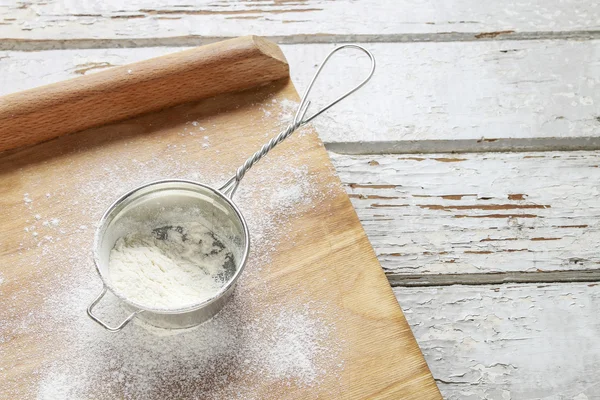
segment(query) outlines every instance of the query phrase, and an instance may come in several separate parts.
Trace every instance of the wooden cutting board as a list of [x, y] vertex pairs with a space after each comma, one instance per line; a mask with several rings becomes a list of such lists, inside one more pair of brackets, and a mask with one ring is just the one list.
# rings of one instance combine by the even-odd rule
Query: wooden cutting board
[[[198, 329], [167, 336], [136, 322], [118, 333], [108, 333], [85, 316], [85, 308], [102, 287], [91, 260], [93, 230], [104, 209], [123, 192], [147, 181], [164, 178], [187, 178], [219, 186], [253, 152], [286, 125], [299, 98], [289, 79], [286, 61], [276, 46], [259, 38], [245, 37], [123, 67], [0, 99], [0, 143], [6, 150], [0, 157], [0, 398], [234, 398], [437, 399], [442, 398], [349, 200], [316, 133], [308, 126], [277, 147], [243, 179], [236, 200], [249, 222], [253, 242], [250, 261], [231, 304], [214, 319]], [[102, 311], [107, 320], [122, 318], [115, 300]], [[37, 145], [13, 149], [53, 138]]]

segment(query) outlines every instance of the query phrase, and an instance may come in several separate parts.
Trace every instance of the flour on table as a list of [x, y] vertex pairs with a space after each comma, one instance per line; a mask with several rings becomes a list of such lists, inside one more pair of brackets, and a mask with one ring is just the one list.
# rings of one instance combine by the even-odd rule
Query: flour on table
[[[218, 187], [229, 178], [237, 164], [218, 157], [211, 162], [185, 160], [185, 154], [222, 151], [242, 162], [254, 149], [226, 147], [210, 118], [201, 121], [205, 128], [192, 118], [178, 133], [153, 138], [153, 145], [145, 148], [145, 135], [122, 141], [100, 158], [75, 157], [73, 175], [59, 175], [50, 180], [43, 174], [29, 177], [16, 205], [27, 212], [16, 250], [26, 255], [37, 273], [27, 276], [27, 284], [17, 285], [14, 276], [5, 275], [0, 290], [3, 294], [0, 318], [0, 397], [14, 399], [137, 399], [158, 398], [168, 400], [187, 398], [278, 400], [283, 396], [270, 388], [290, 387], [290, 392], [298, 395], [327, 386], [322, 398], [339, 398], [344, 384], [334, 385], [345, 367], [343, 360], [347, 345], [339, 331], [341, 313], [335, 301], [314, 300], [302, 281], [278, 291], [269, 276], [278, 272], [271, 259], [285, 248], [303, 243], [296, 229], [297, 217], [320, 207], [325, 198], [337, 195], [342, 189], [337, 184], [315, 190], [319, 177], [314, 170], [302, 165], [301, 131], [291, 137], [248, 173], [236, 194], [236, 203], [242, 211], [250, 229], [252, 248], [246, 267], [230, 300], [218, 315], [198, 327], [173, 331], [154, 329], [135, 319], [120, 333], [109, 333], [88, 318], [84, 310], [103, 287], [91, 258], [96, 224], [108, 205], [122, 194], [141, 184], [159, 179], [176, 178], [194, 180]], [[264, 106], [278, 124], [266, 135], [275, 136], [292, 118], [297, 102], [282, 100]], [[108, 294], [97, 306], [98, 313], [110, 323], [118, 324], [130, 313], [115, 296]], [[101, 148], [81, 143], [82, 154], [94, 154]], [[31, 339], [45, 344], [45, 349], [32, 350]], [[208, 149], [203, 148], [204, 134], [211, 140]], [[156, 143], [162, 143], [163, 151], [156, 155]], [[130, 159], [135, 145], [137, 161]], [[32, 354], [43, 358], [32, 361]], [[10, 293], [2, 292], [10, 284]], [[80, 183], [73, 189], [72, 181]]]
[[[55, 227], [59, 225], [60, 221], [58, 218], [52, 218], [52, 219], [45, 221], [41, 224], [44, 226], [51, 226]], [[37, 216], [36, 217], [36, 219], [39, 219]]]
[[209, 138], [208, 136], [204, 136], [203, 139], [204, 140], [202, 144], [202, 148], [205, 149], [209, 148], [210, 147], [210, 143]]
[[131, 301], [150, 308], [173, 309], [180, 308], [201, 302], [213, 296], [235, 274], [235, 263], [233, 255], [216, 235], [200, 223], [195, 222], [182, 226], [164, 226], [145, 233], [133, 233], [118, 239], [110, 255], [109, 268], [109, 278], [115, 288]]

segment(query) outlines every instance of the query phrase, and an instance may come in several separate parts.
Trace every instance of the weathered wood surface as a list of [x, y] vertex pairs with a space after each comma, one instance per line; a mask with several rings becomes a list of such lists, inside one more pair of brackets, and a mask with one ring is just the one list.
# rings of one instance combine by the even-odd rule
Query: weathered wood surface
[[460, 274], [473, 273], [599, 269], [600, 265], [597, 244], [600, 240], [600, 202], [598, 195], [600, 176], [600, 152], [490, 153], [356, 156], [329, 153], [386, 272], [396, 274]]
[[[411, 160], [395, 160], [375, 153], [524, 150], [600, 149], [598, 110], [600, 5], [590, 1], [496, 3], [461, 0], [444, 3], [392, 1], [373, 3], [316, 0], [287, 2], [178, 2], [180, 8], [164, 0], [127, 3], [99, 2], [33, 4], [28, 0], [18, 4], [12, 0], [0, 6], [0, 49], [42, 50], [105, 47], [141, 47], [133, 49], [72, 50], [34, 53], [0, 52], [0, 91], [15, 91], [138, 60], [178, 50], [151, 46], [193, 46], [226, 35], [265, 33], [281, 43], [297, 43], [302, 45], [282, 46], [291, 65], [294, 83], [300, 88], [333, 42], [366, 41], [380, 63], [374, 80], [345, 105], [361, 111], [340, 116], [335, 108], [315, 125], [329, 149], [342, 153], [374, 153], [366, 159], [389, 165], [390, 173], [399, 169], [405, 172]], [[541, 285], [455, 286], [440, 288], [399, 288], [395, 290], [444, 395], [451, 399], [599, 399], [598, 292], [586, 284]], [[409, 228], [404, 222], [406, 209], [380, 208], [393, 221], [367, 222], [364, 212], [372, 199], [352, 199], [385, 269], [393, 272], [390, 282], [402, 285], [438, 283], [571, 280], [600, 278], [592, 262], [539, 273], [534, 253], [552, 264], [555, 260], [541, 251], [545, 248], [564, 261], [579, 254], [592, 254], [597, 233], [596, 170], [584, 160], [597, 155], [592, 152], [563, 155], [564, 169], [546, 155], [540, 160], [515, 157], [516, 167], [504, 165], [500, 178], [507, 192], [524, 185], [507, 181], [510, 177], [527, 181], [554, 207], [534, 212], [559, 211], [558, 219], [586, 219], [580, 227], [560, 228], [561, 239], [553, 241], [531, 240], [533, 232], [556, 233], [539, 217], [524, 220], [526, 229], [504, 226], [506, 233], [519, 233], [518, 240], [481, 242], [492, 221], [479, 230], [475, 225], [485, 218], [451, 218], [452, 211], [420, 209], [429, 229], [436, 220], [472, 224], [456, 236], [465, 240], [456, 247], [455, 274], [427, 274], [422, 253], [400, 265], [395, 257], [381, 255], [402, 243]], [[503, 155], [457, 155], [442, 155], [448, 158], [467, 158], [466, 162], [446, 163], [428, 160], [417, 162], [415, 172], [449, 178], [455, 190], [473, 182], [458, 181], [457, 176], [475, 175], [480, 184], [494, 171], [479, 165], [501, 164]], [[372, 173], [373, 185], [381, 181], [370, 165], [360, 166], [356, 158], [340, 155], [333, 158], [343, 180]], [[524, 243], [536, 250], [513, 257], [514, 265], [500, 262], [503, 272], [493, 263], [510, 249], [509, 244]], [[350, 193], [380, 196], [403, 189], [350, 188]], [[486, 202], [481, 197], [457, 200], [438, 198], [440, 205]], [[476, 248], [486, 242], [493, 253], [466, 253], [465, 244]], [[550, 162], [556, 175], [544, 174], [541, 162]], [[351, 76], [355, 67], [337, 66], [337, 70]], [[441, 224], [437, 236], [448, 236]], [[419, 244], [442, 246], [439, 242], [428, 241]], [[510, 202], [527, 203], [532, 197]], [[331, 88], [338, 82], [324, 82]], [[472, 165], [470, 172], [460, 165]]]
[[[377, 72], [369, 85], [313, 123], [330, 150], [346, 153], [477, 151], [561, 149], [565, 147], [600, 148], [600, 63], [596, 62], [600, 54], [600, 40], [582, 42], [545, 40], [469, 43], [365, 44], [378, 58]], [[181, 48], [156, 48], [131, 49], [63, 50], [39, 52], [0, 52], [0, 69], [7, 72], [0, 77], [0, 93], [4, 94], [89, 73], [113, 66], [121, 65], [173, 52]], [[356, 53], [338, 53], [316, 89], [314, 98], [322, 102], [360, 78], [367, 67], [367, 60]], [[291, 66], [292, 79], [300, 90], [307, 84], [316, 67], [333, 45], [282, 45]]]
[[398, 1], [358, 2], [349, 0], [243, 1], [140, 0], [124, 2], [110, 1], [60, 1], [11, 0], [0, 3], [0, 36], [6, 38], [48, 40], [81, 38], [102, 39], [116, 39], [129, 44], [131, 39], [152, 39], [171, 37], [227, 37], [245, 35], [249, 33], [282, 37], [289, 40], [332, 40], [331, 35], [371, 35], [374, 40], [383, 40], [387, 36], [412, 34], [421, 40], [478, 39], [495, 39], [524, 32], [540, 33], [561, 31], [585, 33], [600, 29], [600, 8], [593, 2], [576, 0], [560, 1], [533, 0], [524, 2], [482, 2], [475, 0], [454, 0], [444, 3], [407, 0]]
[[427, 360], [444, 398], [450, 400], [510, 399], [583, 400], [600, 400], [600, 352], [598, 311], [600, 307], [600, 287], [596, 284], [568, 284], [528, 285], [474, 286], [455, 286], [440, 288], [395, 288], [394, 290]]
[[[369, 85], [340, 108], [314, 122], [319, 132], [325, 134], [331, 150], [348, 153], [407, 153], [414, 152], [506, 150], [527, 144], [561, 149], [561, 138], [600, 137], [600, 41], [573, 42], [539, 41], [506, 42], [462, 43], [368, 44], [379, 62], [377, 71]], [[298, 46], [283, 47], [289, 59], [293, 78], [300, 84], [309, 80], [314, 66], [334, 45]], [[360, 62], [340, 58], [330, 71], [342, 71], [324, 81], [323, 93], [333, 93], [362, 71]], [[361, 146], [353, 145], [358, 140]]]

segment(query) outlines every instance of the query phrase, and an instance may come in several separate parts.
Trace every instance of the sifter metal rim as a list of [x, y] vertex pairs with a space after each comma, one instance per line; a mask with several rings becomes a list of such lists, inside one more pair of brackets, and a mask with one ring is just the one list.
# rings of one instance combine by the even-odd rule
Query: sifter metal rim
[[[237, 281], [244, 269], [246, 265], [250, 248], [250, 237], [248, 225], [243, 215], [235, 203], [228, 197], [219, 190], [211, 186], [194, 181], [181, 179], [165, 179], [147, 183], [137, 187], [121, 196], [108, 207], [99, 221], [98, 225], [95, 232], [93, 248], [93, 256], [95, 268], [105, 287], [109, 289], [114, 295], [122, 301], [137, 309], [162, 314], [177, 314], [194, 311], [203, 308], [220, 299]], [[135, 302], [129, 299], [111, 284], [109, 278], [104, 276], [99, 267], [100, 263], [99, 251], [102, 239], [110, 214], [133, 194], [147, 187], [166, 183], [183, 183], [202, 187], [209, 190], [215, 195], [222, 199], [234, 210], [236, 215], [241, 222], [246, 240], [241, 259], [233, 276], [210, 298], [183, 308], [172, 309], [160, 308], [152, 308]]]

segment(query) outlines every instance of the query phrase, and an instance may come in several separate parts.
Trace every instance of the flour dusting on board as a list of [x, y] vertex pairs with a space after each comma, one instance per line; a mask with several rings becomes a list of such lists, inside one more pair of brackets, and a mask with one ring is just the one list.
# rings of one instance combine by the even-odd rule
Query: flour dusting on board
[[[175, 399], [188, 398], [219, 399], [228, 398], [259, 399], [269, 395], [256, 393], [257, 385], [278, 381], [306, 387], [318, 384], [326, 373], [335, 373], [339, 348], [331, 347], [330, 340], [335, 328], [324, 322], [317, 305], [299, 306], [281, 305], [279, 314], [261, 316], [257, 319], [248, 319], [245, 301], [238, 296], [215, 318], [198, 327], [178, 332], [171, 332], [138, 324], [130, 325], [126, 333], [117, 337], [113, 334], [95, 329], [78, 330], [69, 350], [74, 354], [86, 354], [86, 357], [59, 359], [43, 374], [37, 395], [38, 399], [87, 398], [94, 393], [102, 393], [103, 398], [146, 398]], [[247, 382], [249, 376], [259, 376], [262, 382]]]
[[[340, 360], [344, 344], [336, 333], [337, 309], [335, 305], [311, 300], [300, 283], [272, 296], [272, 289], [262, 276], [279, 246], [295, 246], [294, 218], [318, 206], [319, 201], [342, 190], [334, 185], [326, 193], [314, 191], [316, 176], [309, 168], [291, 166], [289, 161], [303, 155], [294, 151], [294, 137], [285, 142], [286, 154], [273, 152], [244, 178], [235, 199], [247, 220], [251, 234], [252, 248], [249, 261], [231, 302], [213, 319], [198, 327], [179, 331], [160, 330], [136, 321], [117, 334], [107, 332], [88, 318], [84, 310], [102, 286], [90, 258], [95, 225], [112, 200], [140, 184], [158, 179], [177, 178], [194, 180], [218, 187], [232, 172], [232, 165], [223, 165], [218, 161], [209, 163], [181, 161], [184, 154], [218, 153], [221, 142], [208, 121], [191, 121], [170, 138], [154, 138], [165, 145], [159, 157], [129, 151], [135, 141], [124, 141], [102, 160], [88, 161], [75, 177], [63, 177], [51, 182], [40, 180], [24, 190], [21, 204], [30, 214], [19, 239], [19, 247], [45, 280], [32, 276], [27, 287], [13, 289], [0, 310], [0, 380], [4, 384], [3, 392], [13, 398], [59, 399], [63, 398], [142, 399], [150, 396], [167, 400], [184, 398], [221, 399], [263, 399], [276, 398], [267, 388], [283, 384], [291, 388], [320, 388], [325, 377], [337, 376], [345, 368]], [[32, 333], [50, 343], [41, 366], [22, 378], [10, 374], [10, 365], [27, 365], [29, 343], [13, 340]], [[280, 125], [269, 136], [276, 134], [292, 118], [295, 102], [275, 101], [261, 105]], [[98, 313], [114, 325], [128, 313], [114, 297], [109, 296], [98, 307]], [[35, 313], [22, 312], [27, 309], [26, 299], [37, 304]], [[67, 181], [74, 178], [81, 183], [73, 194]], [[4, 343], [12, 347], [13, 359], [7, 360]], [[249, 149], [238, 149], [241, 162]], [[0, 293], [12, 283], [10, 277], [0, 288]], [[134, 147], [143, 148], [143, 138]]]

